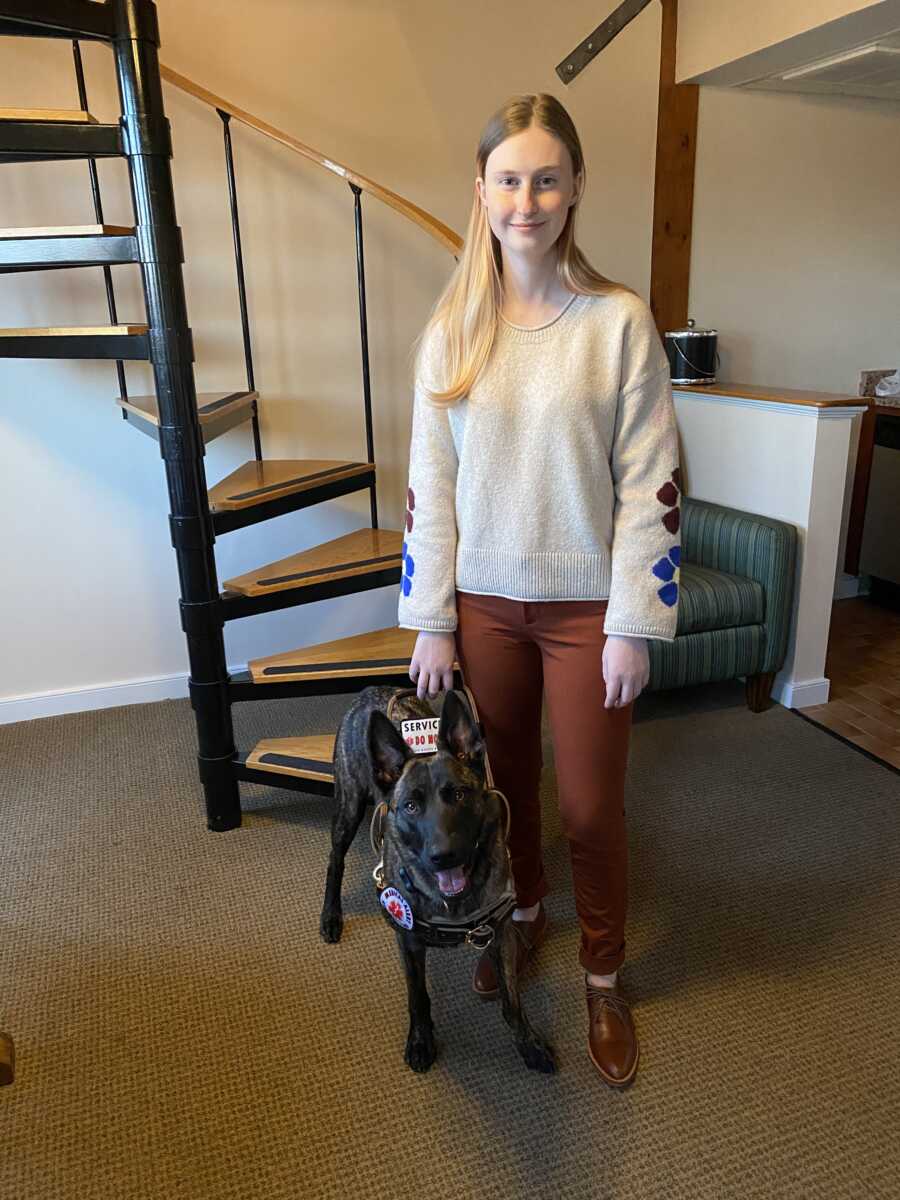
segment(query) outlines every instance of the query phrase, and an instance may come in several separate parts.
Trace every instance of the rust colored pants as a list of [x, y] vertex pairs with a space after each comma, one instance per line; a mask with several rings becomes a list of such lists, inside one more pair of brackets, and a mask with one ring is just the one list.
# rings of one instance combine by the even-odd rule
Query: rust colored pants
[[619, 968], [625, 957], [624, 929], [627, 903], [627, 846], [624, 793], [633, 705], [606, 709], [602, 661], [606, 601], [525, 602], [458, 592], [457, 655], [478, 706], [496, 786], [508, 796], [512, 815], [510, 847], [518, 907], [530, 907], [548, 893], [542, 861], [540, 799], [542, 695], [546, 693], [556, 769], [562, 825], [570, 847], [576, 906], [582, 932], [580, 962], [589, 973], [608, 974]]

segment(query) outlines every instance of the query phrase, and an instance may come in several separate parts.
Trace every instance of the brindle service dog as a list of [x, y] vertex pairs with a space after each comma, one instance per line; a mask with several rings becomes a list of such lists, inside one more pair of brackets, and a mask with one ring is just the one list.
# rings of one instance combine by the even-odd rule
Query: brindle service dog
[[522, 1009], [516, 976], [516, 939], [510, 918], [514, 901], [505, 839], [506, 807], [501, 795], [487, 787], [484, 743], [466, 702], [455, 691], [447, 693], [441, 714], [436, 753], [427, 757], [414, 755], [397, 729], [401, 721], [435, 715], [414, 695], [383, 686], [364, 689], [343, 719], [336, 738], [334, 761], [335, 797], [332, 843], [320, 929], [325, 942], [338, 942], [343, 926], [341, 891], [345, 857], [370, 801], [384, 801], [382, 905], [395, 931], [407, 979], [410, 1024], [404, 1059], [415, 1072], [427, 1072], [437, 1056], [424, 970], [428, 945], [489, 944], [497, 971], [504, 1018], [514, 1034], [516, 1047], [529, 1068], [547, 1073], [556, 1070], [552, 1051], [532, 1028]]

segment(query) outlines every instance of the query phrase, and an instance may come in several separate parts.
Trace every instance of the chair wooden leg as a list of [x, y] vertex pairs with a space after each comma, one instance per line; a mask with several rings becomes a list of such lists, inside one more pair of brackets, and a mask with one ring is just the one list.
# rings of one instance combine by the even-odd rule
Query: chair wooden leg
[[8, 1035], [0, 1032], [0, 1086], [12, 1084], [14, 1079], [14, 1073], [15, 1057], [13, 1041]]
[[771, 706], [771, 694], [776, 672], [766, 672], [746, 677], [746, 699], [748, 707], [754, 712], [762, 712]]

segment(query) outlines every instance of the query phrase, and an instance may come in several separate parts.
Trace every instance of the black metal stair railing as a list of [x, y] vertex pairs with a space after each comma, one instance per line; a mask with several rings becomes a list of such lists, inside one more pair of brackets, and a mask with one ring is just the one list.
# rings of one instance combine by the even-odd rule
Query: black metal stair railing
[[[371, 398], [370, 363], [369, 356], [367, 313], [361, 199], [361, 187], [351, 182], [349, 185], [354, 195], [354, 208], [359, 306], [366, 437], [368, 461], [374, 463], [374, 443]], [[374, 478], [370, 486], [371, 525], [373, 529], [378, 529], [377, 496]]]
[[[215, 109], [222, 122], [226, 170], [230, 208], [248, 390], [256, 392], [250, 326], [233, 145], [231, 133], [231, 114], [220, 108]], [[350, 181], [350, 187], [354, 195], [354, 215], [364, 409], [367, 462], [375, 463], [367, 308], [361, 199], [361, 188]], [[252, 409], [252, 425], [256, 461], [262, 460], [257, 403], [254, 398]], [[375, 474], [369, 482], [371, 527], [378, 529], [377, 490]], [[229, 523], [226, 517], [220, 531], [246, 523], [238, 518]], [[348, 482], [338, 495], [357, 489]]]
[[[255, 386], [244, 268], [232, 142], [230, 130], [231, 115], [218, 108], [218, 114], [222, 120], [230, 207], [242, 326], [246, 373], [248, 390], [255, 393]], [[262, 456], [257, 401], [253, 398], [251, 418], [256, 461], [262, 461]]]
[[[89, 109], [80, 46], [78, 40], [73, 40], [73, 54], [80, 107], [86, 113]], [[98, 174], [95, 160], [89, 157], [88, 164], [95, 217], [98, 225], [103, 226], [104, 221]], [[108, 309], [112, 325], [118, 324], [117, 310], [113, 285], [111, 268], [104, 264], [103, 271]], [[120, 359], [116, 363], [118, 381], [121, 399], [127, 400], [127, 389], [124, 362]], [[123, 408], [122, 413], [123, 419], [127, 419], [127, 413]]]

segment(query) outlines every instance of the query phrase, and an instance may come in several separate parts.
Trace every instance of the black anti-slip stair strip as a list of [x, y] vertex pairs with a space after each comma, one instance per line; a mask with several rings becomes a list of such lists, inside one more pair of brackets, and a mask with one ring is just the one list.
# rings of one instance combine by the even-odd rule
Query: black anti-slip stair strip
[[327, 671], [362, 670], [367, 668], [400, 667], [408, 666], [410, 657], [389, 659], [367, 659], [355, 661], [319, 663], [307, 664], [289, 664], [264, 668], [261, 676], [276, 675], [299, 675]]
[[258, 764], [276, 765], [293, 768], [299, 770], [310, 770], [322, 774], [333, 774], [333, 765], [329, 762], [297, 757], [285, 754], [269, 752], [260, 755], [257, 761]]
[[294, 478], [284, 480], [278, 483], [264, 486], [244, 492], [229, 495], [227, 499], [233, 502], [263, 496], [269, 493], [279, 491], [297, 484], [310, 482], [316, 480], [322, 480], [339, 474], [350, 469], [362, 467], [366, 464], [358, 463], [348, 463], [341, 466], [305, 475], [299, 475]]
[[342, 571], [352, 570], [384, 563], [396, 562], [400, 557], [399, 553], [338, 564], [328, 567], [321, 567], [306, 571], [280, 576], [257, 579], [258, 586], [273, 586], [279, 584], [291, 582], [298, 582], [304, 579], [332, 575]]
[[320, 480], [311, 486], [271, 497], [258, 497], [255, 503], [241, 508], [217, 509], [213, 514], [214, 529], [217, 534], [224, 533], [321, 503], [369, 488], [375, 477], [374, 467], [369, 470], [343, 476], [330, 480]]
[[318, 795], [329, 797], [334, 795], [334, 782], [333, 775], [325, 779], [318, 779], [311, 775], [304, 776], [268, 770], [247, 764], [246, 759], [239, 754], [233, 762], [232, 771], [234, 779], [250, 782], [266, 788], [278, 788], [298, 793]]
[[[286, 608], [291, 608], [341, 596], [356, 594], [399, 584], [401, 573], [401, 565], [399, 558], [389, 566], [367, 572], [308, 582], [296, 587], [267, 591], [251, 596], [225, 591], [220, 594], [221, 611], [225, 620], [230, 621]], [[264, 685], [281, 688], [291, 687], [290, 681]], [[299, 680], [297, 686], [305, 686]]]
[[409, 688], [408, 662], [399, 668], [387, 670], [376, 676], [369, 673], [334, 675], [327, 675], [318, 677], [296, 676], [274, 679], [251, 678], [248, 673], [231, 676], [229, 683], [229, 696], [231, 703], [256, 703], [274, 698], [303, 698], [353, 694], [376, 682], [388, 686]]

